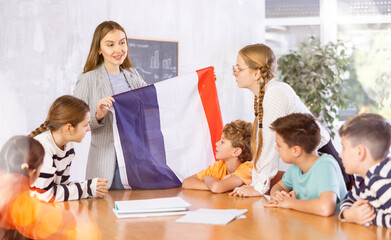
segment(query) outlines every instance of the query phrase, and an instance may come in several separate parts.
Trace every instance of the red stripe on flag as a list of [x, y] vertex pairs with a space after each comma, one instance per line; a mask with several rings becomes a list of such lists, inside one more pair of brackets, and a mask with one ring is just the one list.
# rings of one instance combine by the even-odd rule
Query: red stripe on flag
[[[212, 67], [206, 67], [208, 68], [201, 69], [196, 71], [198, 75], [198, 89], [203, 106], [204, 110], [207, 120], [211, 137], [212, 150], [215, 150], [216, 144], [220, 139], [222, 134], [223, 124], [219, 102], [215, 83], [214, 68]], [[215, 159], [217, 160], [215, 151], [213, 151]]]

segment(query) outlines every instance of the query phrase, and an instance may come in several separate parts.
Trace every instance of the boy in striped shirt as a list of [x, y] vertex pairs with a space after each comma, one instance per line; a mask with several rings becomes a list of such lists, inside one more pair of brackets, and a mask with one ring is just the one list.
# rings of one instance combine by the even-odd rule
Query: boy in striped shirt
[[356, 116], [345, 122], [339, 131], [342, 143], [342, 151], [340, 156], [347, 173], [352, 174], [356, 174], [356, 181], [352, 189], [347, 195], [340, 206], [339, 220], [367, 225], [371, 224], [380, 226], [391, 227], [391, 160], [387, 156], [389, 152], [391, 144], [391, 126], [381, 115], [367, 113]]

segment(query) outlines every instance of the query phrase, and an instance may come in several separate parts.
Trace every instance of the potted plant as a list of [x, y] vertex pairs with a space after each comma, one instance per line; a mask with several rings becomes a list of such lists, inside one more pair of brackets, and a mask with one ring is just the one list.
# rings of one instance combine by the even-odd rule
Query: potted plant
[[334, 119], [337, 117], [337, 112], [339, 108], [345, 108], [347, 98], [345, 91], [347, 86], [346, 81], [342, 80], [342, 75], [348, 70], [348, 66], [350, 59], [347, 54], [345, 46], [341, 42], [335, 43], [329, 43], [322, 46], [318, 40], [316, 40], [314, 36], [310, 36], [308, 41], [301, 43], [297, 50], [290, 50], [290, 53], [281, 56], [278, 60], [278, 68], [281, 80], [291, 86], [316, 118], [327, 127], [332, 137], [334, 137], [333, 126]]

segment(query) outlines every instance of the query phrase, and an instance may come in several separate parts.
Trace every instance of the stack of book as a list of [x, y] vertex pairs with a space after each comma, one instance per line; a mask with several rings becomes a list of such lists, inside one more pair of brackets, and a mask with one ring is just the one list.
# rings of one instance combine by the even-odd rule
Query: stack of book
[[175, 215], [182, 215], [187, 213], [189, 209], [187, 208], [191, 205], [180, 197], [171, 197], [169, 198], [162, 198], [139, 200], [115, 201], [115, 205], [113, 209], [114, 214], [119, 218], [144, 217], [156, 216]]

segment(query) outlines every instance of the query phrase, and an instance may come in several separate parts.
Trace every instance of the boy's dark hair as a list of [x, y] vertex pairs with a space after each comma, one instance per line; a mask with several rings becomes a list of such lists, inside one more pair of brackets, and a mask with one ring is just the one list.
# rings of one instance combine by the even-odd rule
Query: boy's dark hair
[[319, 144], [321, 139], [320, 129], [314, 118], [311, 114], [293, 113], [286, 116], [278, 118], [272, 123], [270, 128], [282, 137], [285, 143], [290, 147], [296, 146], [300, 146], [305, 152], [309, 154], [313, 152]]
[[385, 159], [389, 153], [391, 142], [391, 125], [381, 115], [370, 113], [365, 113], [353, 117], [346, 121], [343, 125], [339, 130], [340, 136], [348, 138], [352, 147], [362, 144], [367, 147], [372, 157], [376, 160]]
[[238, 156], [239, 160], [243, 163], [247, 161], [251, 161], [252, 159], [251, 144], [251, 136], [252, 124], [248, 122], [241, 120], [235, 120], [230, 123], [226, 124], [223, 129], [223, 133], [225, 138], [229, 140], [234, 148], [238, 147], [242, 149], [242, 153]]

